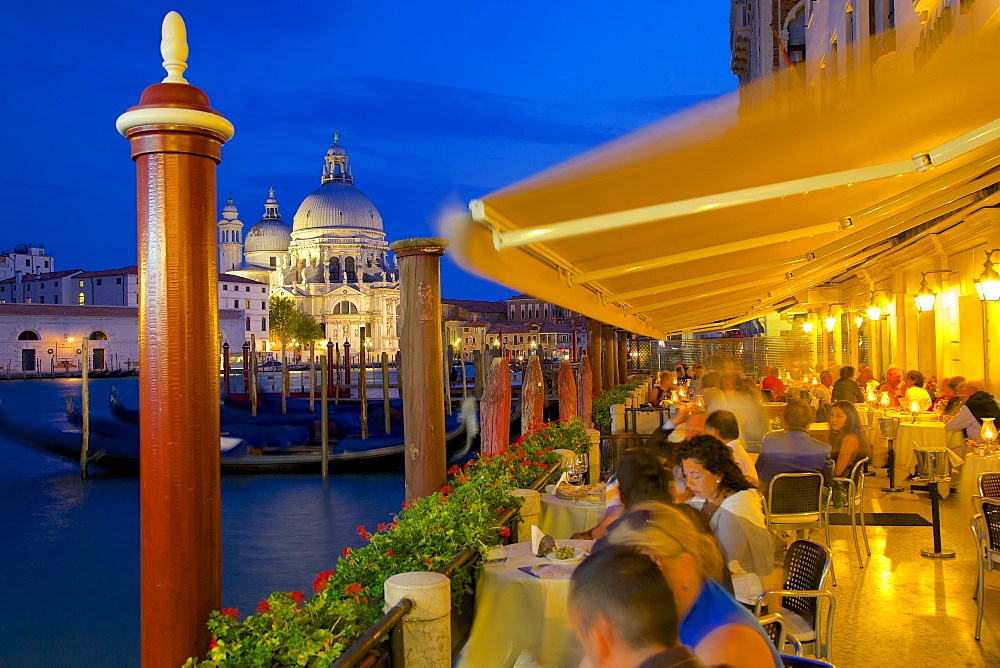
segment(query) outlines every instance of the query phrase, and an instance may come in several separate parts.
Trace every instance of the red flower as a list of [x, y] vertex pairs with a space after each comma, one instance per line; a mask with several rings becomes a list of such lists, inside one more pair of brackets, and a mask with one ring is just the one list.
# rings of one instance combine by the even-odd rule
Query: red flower
[[388, 530], [388, 525], [384, 523], [379, 523], [376, 528], [378, 532], [384, 532]]
[[220, 615], [234, 619], [239, 619], [240, 615], [239, 611], [236, 607], [232, 609], [223, 609], [220, 611]]
[[393, 550], [389, 549], [388, 551], [387, 549], [387, 556], [392, 557], [394, 557], [394, 553]]
[[213, 649], [218, 645], [216, 637], [212, 637], [210, 644], [210, 650]]
[[500, 536], [505, 537], [509, 537], [511, 533], [511, 530], [509, 526], [505, 526], [500, 529]]
[[366, 528], [362, 525], [357, 528], [357, 532], [359, 536], [361, 536], [364, 540], [368, 540], [372, 537], [366, 530]]
[[406, 509], [407, 508], [407, 504], [404, 500], [401, 505], [402, 509]]
[[365, 590], [361, 585], [356, 583], [352, 583], [345, 587], [345, 594], [350, 595], [355, 595], [360, 594]]
[[293, 602], [297, 604], [302, 604], [305, 599], [304, 594], [301, 590], [296, 592], [286, 592], [290, 597]]
[[439, 490], [441, 494], [442, 494], [446, 495], [450, 493], [451, 489], [450, 485], [445, 485]]
[[271, 609], [268, 601], [262, 601], [258, 603], [256, 612], [259, 613], [269, 612]]
[[501, 515], [505, 513], [507, 509], [504, 507], [500, 507], [499, 509], [498, 507], [497, 513]]
[[343, 552], [343, 557], [346, 558], [351, 554], [352, 550], [350, 547], [346, 547]]
[[469, 481], [469, 477], [464, 475], [458, 477], [458, 481], [461, 483], [465, 483]]
[[433, 562], [432, 561], [429, 557], [428, 559], [425, 559], [424, 562], [425, 564], [429, 565]]

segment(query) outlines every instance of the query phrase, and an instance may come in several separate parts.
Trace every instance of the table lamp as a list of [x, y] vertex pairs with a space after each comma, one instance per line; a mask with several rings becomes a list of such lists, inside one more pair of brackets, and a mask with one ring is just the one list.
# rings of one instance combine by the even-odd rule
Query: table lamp
[[880, 403], [882, 407], [887, 409], [889, 407], [890, 403], [888, 392], [882, 392], [881, 395]]
[[915, 400], [911, 400], [909, 407], [912, 417], [912, 423], [915, 424], [917, 423], [917, 416], [920, 410], [918, 402], [914, 399]]
[[985, 442], [987, 454], [991, 456], [995, 454], [995, 450], [997, 442], [998, 431], [994, 423], [995, 418], [983, 418], [983, 423], [981, 429], [981, 435]]

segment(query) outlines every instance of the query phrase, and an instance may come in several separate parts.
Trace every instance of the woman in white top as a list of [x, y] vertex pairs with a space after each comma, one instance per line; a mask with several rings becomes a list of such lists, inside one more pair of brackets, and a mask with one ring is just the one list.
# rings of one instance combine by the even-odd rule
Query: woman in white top
[[907, 372], [904, 382], [905, 396], [904, 396], [902, 408], [909, 410], [912, 402], [916, 401], [919, 411], [925, 411], [929, 410], [932, 403], [930, 395], [924, 387], [924, 376], [919, 370], [911, 370]]
[[731, 574], [736, 600], [751, 606], [763, 591], [780, 588], [782, 576], [780, 569], [774, 569], [773, 536], [766, 528], [761, 499], [754, 484], [741, 472], [730, 449], [716, 437], [701, 434], [680, 445], [678, 455], [682, 462], [687, 488], [695, 495], [688, 503], [702, 512], [709, 520], [709, 524], [719, 543]]

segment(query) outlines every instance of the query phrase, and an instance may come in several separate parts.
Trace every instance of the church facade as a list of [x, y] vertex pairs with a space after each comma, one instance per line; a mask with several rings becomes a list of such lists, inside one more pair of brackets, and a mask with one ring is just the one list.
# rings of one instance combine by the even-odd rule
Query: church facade
[[289, 225], [282, 219], [273, 188], [265, 202], [264, 216], [244, 234], [237, 209], [230, 197], [218, 223], [219, 269], [223, 272], [266, 283], [270, 286], [270, 293], [293, 298], [299, 310], [314, 317], [329, 340], [342, 345], [347, 341], [356, 352], [363, 338], [370, 354], [388, 352], [391, 356], [398, 350], [399, 300], [398, 270], [389, 250], [380, 213], [370, 199], [356, 187], [347, 153], [335, 135], [334, 144], [326, 152], [320, 186], [303, 200]]

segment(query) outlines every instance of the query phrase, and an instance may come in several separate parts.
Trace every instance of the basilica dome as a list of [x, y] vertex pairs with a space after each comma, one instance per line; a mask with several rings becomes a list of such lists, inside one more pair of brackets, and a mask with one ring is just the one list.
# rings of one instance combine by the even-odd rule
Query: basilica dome
[[320, 228], [344, 228], [368, 230], [383, 232], [382, 219], [378, 210], [369, 198], [353, 185], [353, 177], [347, 154], [343, 147], [339, 145], [339, 135], [335, 135], [334, 144], [327, 152], [320, 187], [304, 199], [293, 218], [293, 228], [295, 232]]
[[283, 221], [278, 212], [278, 203], [274, 196], [274, 188], [269, 191], [269, 197], [265, 203], [265, 216], [247, 232], [244, 238], [246, 253], [265, 252], [286, 252], [291, 240], [291, 227]]

